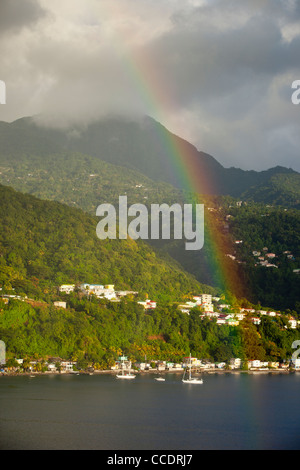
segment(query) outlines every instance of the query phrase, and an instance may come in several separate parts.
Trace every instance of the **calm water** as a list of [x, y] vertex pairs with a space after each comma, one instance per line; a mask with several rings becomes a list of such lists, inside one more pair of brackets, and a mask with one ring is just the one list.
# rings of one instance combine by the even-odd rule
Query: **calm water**
[[182, 384], [180, 375], [166, 374], [166, 382], [156, 382], [153, 375], [144, 374], [131, 381], [121, 381], [110, 375], [74, 376], [0, 377], [0, 449], [79, 449], [128, 450], [276, 449], [300, 449], [300, 374], [256, 375], [241, 374], [205, 375], [203, 385], [193, 385]]

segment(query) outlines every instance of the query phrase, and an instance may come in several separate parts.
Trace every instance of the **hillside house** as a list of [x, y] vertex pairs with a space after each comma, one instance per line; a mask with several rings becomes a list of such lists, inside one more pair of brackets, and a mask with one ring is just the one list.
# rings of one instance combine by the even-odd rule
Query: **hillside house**
[[231, 306], [228, 304], [220, 304], [218, 305], [219, 309], [223, 310], [221, 309], [229, 309]]
[[241, 365], [242, 362], [240, 358], [232, 358], [230, 359], [230, 363], [229, 365], [231, 369], [238, 369], [242, 366]]
[[294, 368], [299, 370], [300, 368], [300, 358], [295, 358], [294, 360], [293, 358], [291, 364]]
[[80, 290], [86, 295], [94, 295], [99, 298], [105, 298], [108, 300], [116, 299], [116, 293], [114, 289], [114, 285], [108, 285], [86, 284], [81, 284], [80, 286]]
[[228, 318], [227, 320], [226, 318], [226, 324], [227, 322], [228, 326], [237, 326], [239, 325], [239, 321], [236, 319], [232, 318]]
[[53, 303], [55, 307], [59, 308], [63, 308], [66, 309], [67, 307], [67, 303], [63, 301], [54, 301]]
[[137, 303], [143, 306], [145, 310], [146, 309], [155, 309], [157, 305], [158, 304], [154, 301], [148, 300], [148, 299], [145, 301], [138, 301]]
[[119, 297], [124, 297], [128, 295], [134, 295], [134, 296], [138, 294], [138, 292], [132, 291], [116, 291], [116, 295]]
[[289, 318], [288, 322], [290, 326], [290, 328], [295, 329], [296, 329], [298, 325], [297, 324], [297, 320], [295, 318], [291, 317], [292, 318]]
[[70, 284], [72, 285], [61, 285], [59, 288], [59, 292], [69, 294], [75, 290], [75, 284]]

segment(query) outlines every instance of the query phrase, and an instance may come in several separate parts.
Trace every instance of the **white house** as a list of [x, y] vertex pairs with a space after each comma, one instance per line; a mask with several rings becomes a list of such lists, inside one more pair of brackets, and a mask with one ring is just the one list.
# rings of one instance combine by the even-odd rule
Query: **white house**
[[219, 313], [218, 312], [208, 311], [204, 311], [204, 315], [207, 317], [211, 318], [215, 318], [213, 317], [217, 318], [219, 317]]
[[75, 284], [70, 284], [72, 285], [61, 285], [59, 288], [59, 290], [60, 292], [69, 294], [74, 291], [75, 287]]
[[245, 318], [245, 314], [242, 312], [238, 313], [234, 313], [234, 315], [237, 319], [237, 320], [241, 321]]
[[66, 361], [62, 361], [61, 364], [62, 371], [68, 372], [73, 371], [73, 366], [76, 365], [76, 362]]
[[131, 291], [117, 291], [116, 294], [118, 297], [123, 297], [129, 295], [137, 295], [138, 293], [139, 292]]
[[54, 306], [59, 308], [63, 308], [66, 309], [67, 307], [67, 303], [63, 301], [54, 301]]
[[218, 308], [222, 310], [225, 309], [229, 309], [231, 306], [228, 304], [219, 304]]
[[226, 363], [224, 362], [219, 362], [221, 363], [217, 363], [216, 365], [218, 369], [224, 369], [226, 367]]
[[248, 364], [249, 368], [260, 368], [261, 366], [262, 365], [260, 360], [251, 360], [253, 361], [249, 361]]
[[114, 289], [114, 285], [105, 285], [89, 284], [85, 283], [80, 285], [80, 290], [86, 295], [94, 295], [99, 298], [103, 297], [109, 300], [116, 299], [116, 293]]
[[233, 369], [239, 369], [241, 366], [241, 362], [242, 362], [240, 358], [231, 358], [230, 361], [230, 367]]
[[261, 315], [267, 315], [267, 311], [263, 310], [258, 310], [257, 313]]
[[154, 301], [148, 300], [144, 301], [138, 301], [138, 304], [142, 305], [144, 308], [145, 309], [155, 309], [157, 305], [158, 304]]
[[295, 369], [300, 369], [300, 358], [296, 358], [292, 360], [292, 364]]
[[210, 294], [201, 294], [201, 297], [202, 303], [212, 303], [212, 295]]
[[288, 321], [290, 325], [290, 328], [294, 329], [297, 328], [297, 320], [294, 318], [290, 318]]

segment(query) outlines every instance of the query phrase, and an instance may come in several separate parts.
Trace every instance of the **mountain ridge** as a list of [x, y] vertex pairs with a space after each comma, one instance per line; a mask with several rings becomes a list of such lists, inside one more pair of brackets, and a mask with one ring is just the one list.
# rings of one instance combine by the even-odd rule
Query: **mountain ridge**
[[[189, 189], [204, 194], [229, 195], [235, 197], [249, 197], [255, 200], [261, 198], [261, 187], [271, 188], [273, 175], [286, 175], [300, 183], [300, 174], [292, 169], [277, 165], [267, 170], [258, 171], [254, 170], [244, 170], [234, 167], [226, 168], [212, 156], [199, 150], [192, 144], [171, 132], [161, 124], [147, 116], [141, 120], [125, 119], [118, 117], [112, 117], [98, 121], [82, 127], [76, 126], [66, 129], [56, 129], [38, 125], [32, 117], [21, 118], [11, 123], [0, 122], [0, 165], [2, 157], [9, 156], [13, 162], [20, 160], [24, 154], [35, 155], [45, 158], [51, 154], [65, 152], [77, 152], [88, 155], [113, 164], [139, 171], [154, 181], [168, 183], [179, 189]], [[299, 193], [289, 194], [288, 185], [285, 185], [284, 189], [279, 187], [276, 189], [287, 193], [287, 197], [282, 197], [282, 203], [287, 203], [292, 206], [299, 207]], [[189, 188], [182, 183], [182, 169], [184, 165], [190, 174], [194, 174], [196, 180], [200, 183], [198, 188], [194, 188], [188, 180]], [[255, 195], [258, 189], [259, 196]]]

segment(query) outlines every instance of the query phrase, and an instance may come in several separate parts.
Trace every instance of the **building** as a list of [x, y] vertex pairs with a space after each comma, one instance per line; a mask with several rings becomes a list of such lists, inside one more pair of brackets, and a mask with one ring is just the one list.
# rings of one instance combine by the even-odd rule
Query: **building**
[[227, 322], [228, 326], [237, 326], [239, 325], [239, 321], [235, 319], [231, 318], [227, 319], [226, 320], [226, 324]]
[[195, 357], [184, 357], [183, 360], [183, 367], [186, 367], [191, 365], [193, 367], [201, 367], [202, 365], [201, 360], [200, 360]]
[[210, 294], [200, 294], [202, 295], [194, 296], [193, 297], [193, 298], [195, 302], [194, 306], [196, 306], [196, 305], [202, 308], [206, 311], [210, 312], [214, 312], [214, 307], [212, 303], [212, 295]]
[[259, 360], [253, 360], [248, 362], [248, 367], [251, 368], [260, 368], [261, 366], [261, 361]]
[[300, 358], [294, 358], [296, 359], [292, 359], [292, 366], [296, 369], [300, 369]]
[[116, 294], [118, 297], [124, 297], [128, 295], [137, 295], [138, 293], [139, 292], [131, 291], [117, 291]]
[[202, 304], [206, 303], [207, 304], [211, 304], [212, 302], [212, 295], [210, 294], [201, 294], [201, 302]]
[[108, 300], [116, 299], [116, 293], [114, 289], [114, 285], [109, 285], [87, 284], [86, 283], [80, 285], [80, 290], [86, 295], [94, 295], [99, 298], [105, 298]]
[[234, 313], [235, 318], [240, 321], [241, 321], [245, 318], [245, 314], [242, 312], [238, 312], [240, 313]]
[[290, 325], [290, 328], [295, 329], [297, 328], [297, 321], [296, 319], [292, 317], [292, 319], [291, 317], [288, 321]]
[[142, 305], [144, 308], [145, 309], [155, 309], [157, 305], [158, 304], [154, 301], [148, 300], [148, 299], [145, 301], [138, 301], [138, 304]]
[[233, 369], [237, 369], [241, 368], [241, 366], [242, 362], [240, 358], [231, 358], [230, 361], [230, 368]]
[[66, 309], [67, 307], [67, 303], [63, 301], [55, 301], [54, 304], [55, 307], [62, 308]]
[[75, 290], [75, 284], [70, 284], [72, 285], [61, 285], [59, 288], [59, 292], [64, 293], [65, 293], [69, 294]]
[[257, 313], [261, 315], [267, 315], [267, 311], [263, 310], [258, 310]]

